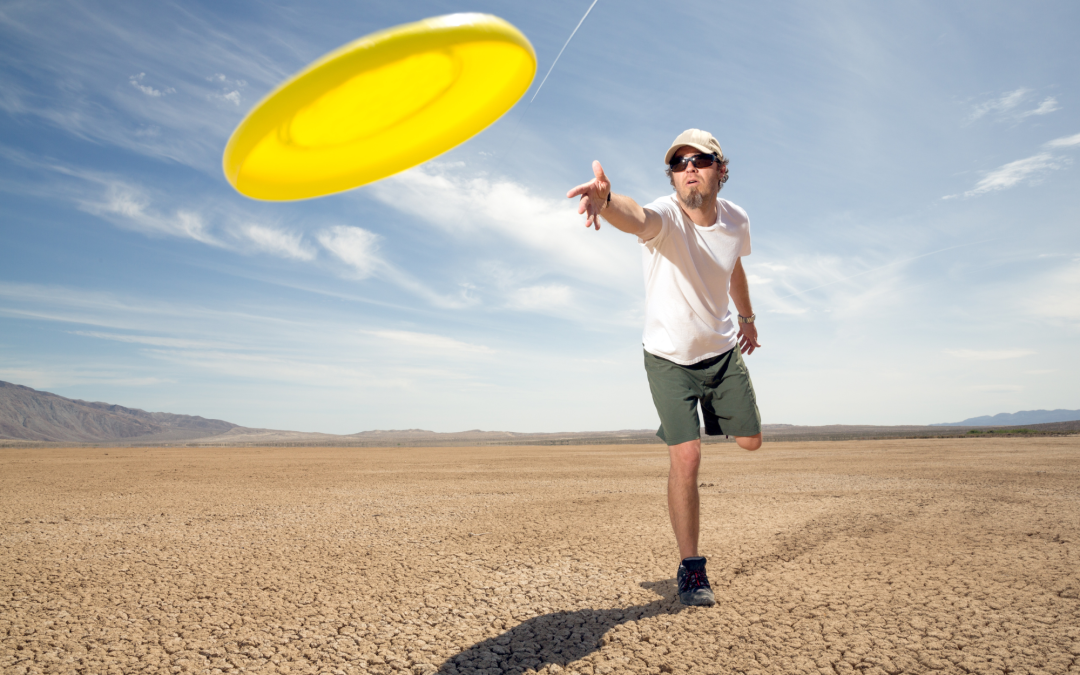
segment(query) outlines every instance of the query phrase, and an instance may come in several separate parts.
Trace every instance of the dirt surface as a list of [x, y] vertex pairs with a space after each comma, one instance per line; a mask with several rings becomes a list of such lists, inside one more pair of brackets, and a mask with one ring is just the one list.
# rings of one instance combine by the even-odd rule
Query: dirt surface
[[4, 673], [272, 672], [293, 673], [763, 673], [1080, 673], [1080, 438], [777, 443], [751, 454], [727, 445], [709, 447], [702, 467], [703, 551], [719, 604], [712, 608], [684, 608], [673, 599], [677, 554], [664, 501], [667, 454], [658, 446], [428, 448], [0, 449], [0, 670]]

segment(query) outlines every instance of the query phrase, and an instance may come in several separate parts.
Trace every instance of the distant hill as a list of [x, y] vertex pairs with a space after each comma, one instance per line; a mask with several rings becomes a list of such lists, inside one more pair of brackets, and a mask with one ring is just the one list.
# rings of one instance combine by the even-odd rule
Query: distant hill
[[135, 439], [156, 440], [179, 440], [211, 436], [225, 433], [238, 426], [228, 422], [193, 416], [148, 412], [105, 403], [74, 400], [20, 385], [0, 381], [0, 439], [11, 439], [58, 442], [93, 442], [126, 441]]
[[1080, 410], [1072, 410], [1059, 409], [1051, 411], [1045, 410], [1022, 411], [1014, 413], [1002, 413], [995, 415], [970, 418], [960, 422], [934, 424], [930, 426], [1012, 426], [1030, 424], [1039, 424], [1080, 420]]

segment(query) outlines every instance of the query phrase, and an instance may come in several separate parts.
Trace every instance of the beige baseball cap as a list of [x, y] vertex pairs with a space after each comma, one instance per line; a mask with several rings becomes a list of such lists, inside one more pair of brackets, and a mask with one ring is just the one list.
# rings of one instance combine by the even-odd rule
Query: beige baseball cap
[[677, 136], [673, 143], [667, 151], [665, 157], [665, 164], [670, 164], [671, 158], [680, 147], [687, 146], [691, 146], [705, 153], [710, 153], [714, 154], [721, 159], [723, 159], [723, 152], [717, 140], [709, 133], [705, 131], [697, 129], [688, 129]]

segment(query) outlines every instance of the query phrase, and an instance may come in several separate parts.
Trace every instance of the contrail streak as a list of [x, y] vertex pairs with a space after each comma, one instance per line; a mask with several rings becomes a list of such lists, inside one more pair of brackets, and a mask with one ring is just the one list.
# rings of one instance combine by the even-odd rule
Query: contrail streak
[[922, 254], [909, 258], [896, 261], [874, 268], [859, 273], [848, 277], [836, 280], [778, 298], [778, 300], [794, 297], [808, 292], [853, 279], [869, 273], [943, 252], [996, 240], [998, 238], [958, 245]]
[[530, 104], [534, 101], [546, 81], [550, 75], [562, 54], [595, 5], [597, 4], [598, 0], [594, 0], [577, 25], [549, 68], [549, 70], [538, 87], [534, 95], [530, 100]]

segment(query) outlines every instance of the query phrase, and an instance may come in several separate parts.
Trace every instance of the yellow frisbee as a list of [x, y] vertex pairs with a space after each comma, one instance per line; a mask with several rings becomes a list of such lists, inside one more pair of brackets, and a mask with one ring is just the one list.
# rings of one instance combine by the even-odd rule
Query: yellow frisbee
[[488, 14], [462, 13], [431, 18], [368, 35], [327, 54], [278, 87], [251, 110], [230, 137], [223, 155], [224, 176], [242, 194], [262, 200], [293, 200], [321, 196], [351, 189], [383, 178], [429, 160], [473, 137], [508, 111], [528, 89], [536, 72], [536, 55], [528, 39], [510, 23]]

